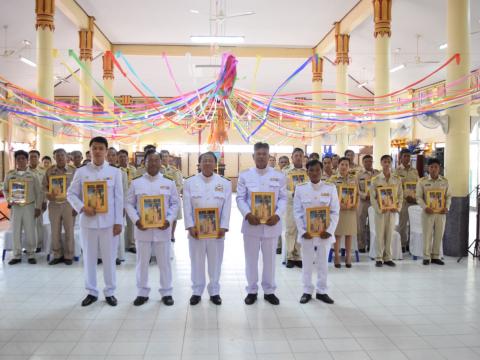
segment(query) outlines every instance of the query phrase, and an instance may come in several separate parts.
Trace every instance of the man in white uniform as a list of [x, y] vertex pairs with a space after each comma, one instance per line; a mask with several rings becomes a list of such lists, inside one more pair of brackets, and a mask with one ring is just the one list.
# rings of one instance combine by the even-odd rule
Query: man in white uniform
[[[205, 257], [207, 257], [209, 278], [208, 291], [211, 301], [216, 305], [221, 305], [222, 300], [219, 294], [220, 290], [219, 282], [223, 257], [225, 234], [229, 228], [232, 189], [230, 181], [214, 173], [218, 159], [213, 152], [207, 152], [199, 156], [200, 173], [187, 179], [184, 184], [183, 200], [185, 219], [185, 227], [188, 232], [191, 265], [192, 295], [190, 299], [190, 304], [195, 305], [199, 303], [206, 285], [205, 270]], [[199, 232], [202, 228], [195, 220], [195, 210], [203, 208], [218, 208], [218, 217], [216, 221], [219, 228], [217, 236], [203, 236]]]
[[[134, 235], [136, 242], [136, 255], [137, 259], [136, 272], [137, 296], [133, 304], [137, 306], [143, 305], [149, 298], [150, 288], [148, 284], [148, 269], [152, 251], [156, 258], [160, 273], [160, 287], [159, 291], [162, 297], [162, 302], [169, 307], [175, 303], [172, 297], [172, 270], [169, 256], [170, 248], [171, 225], [176, 218], [180, 204], [178, 193], [174, 182], [166, 178], [160, 173], [161, 155], [154, 150], [149, 150], [145, 155], [145, 163], [146, 173], [134, 179], [128, 191], [126, 206], [127, 213], [133, 224], [135, 224]], [[141, 217], [142, 199], [147, 196], [163, 196], [163, 215], [165, 219], [163, 226], [156, 228], [146, 228]]]
[[[116, 285], [115, 260], [118, 246], [118, 235], [122, 232], [124, 199], [121, 170], [108, 164], [105, 160], [108, 144], [107, 140], [102, 137], [96, 137], [90, 140], [90, 150], [93, 161], [77, 169], [71, 184], [67, 191], [67, 199], [74, 209], [80, 216], [80, 236], [83, 250], [85, 283], [88, 295], [82, 302], [82, 306], [87, 306], [98, 300], [98, 293], [96, 273], [97, 267], [98, 250], [100, 249], [103, 262], [103, 270], [105, 286], [104, 293], [107, 303], [112, 306], [117, 306], [117, 300], [114, 296]], [[84, 203], [83, 189], [84, 183], [93, 181], [98, 182], [97, 188], [106, 183], [107, 212], [98, 213], [95, 208]]]
[[[309, 161], [306, 166], [310, 182], [296, 186], [294, 198], [294, 213], [299, 236], [302, 243], [302, 254], [303, 262], [302, 275], [304, 292], [300, 300], [302, 304], [308, 303], [312, 298], [312, 293], [314, 289], [312, 282], [312, 271], [315, 265], [317, 272], [316, 298], [328, 304], [333, 304], [334, 302], [327, 294], [328, 255], [331, 244], [335, 242], [334, 232], [338, 223], [340, 209], [336, 185], [321, 181], [322, 171], [322, 163], [318, 160], [314, 159]], [[313, 234], [307, 227], [307, 209], [317, 207], [329, 207], [329, 221], [318, 229], [320, 234]]]
[[[282, 231], [281, 217], [285, 211], [287, 203], [286, 178], [282, 173], [268, 166], [269, 152], [269, 145], [265, 143], [255, 143], [253, 156], [256, 166], [242, 172], [238, 180], [236, 202], [243, 217], [242, 230], [244, 241], [246, 273], [248, 286], [246, 288], [248, 294], [244, 301], [248, 305], [252, 305], [257, 300], [258, 284], [258, 263], [259, 251], [262, 251], [263, 268], [262, 275], [262, 286], [264, 293], [264, 299], [273, 305], [279, 305], [279, 300], [274, 293], [276, 288], [275, 279], [275, 252], [277, 240]], [[274, 213], [266, 220], [265, 224], [261, 224], [259, 217], [252, 212], [251, 196], [253, 192], [270, 192], [274, 200]]]

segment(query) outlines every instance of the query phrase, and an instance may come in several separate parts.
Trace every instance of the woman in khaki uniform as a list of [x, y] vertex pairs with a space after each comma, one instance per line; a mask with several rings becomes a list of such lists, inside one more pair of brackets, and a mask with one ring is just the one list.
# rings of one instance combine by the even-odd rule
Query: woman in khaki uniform
[[[329, 181], [335, 184], [339, 195], [340, 205], [340, 215], [338, 224], [335, 232], [336, 240], [334, 247], [335, 253], [335, 268], [341, 268], [339, 252], [341, 237], [345, 236], [345, 248], [346, 252], [345, 257], [345, 262], [347, 269], [352, 267], [351, 261], [352, 237], [357, 235], [357, 219], [356, 210], [358, 202], [358, 182], [356, 176], [353, 174], [349, 173], [350, 167], [350, 160], [344, 157], [339, 160], [338, 172], [339, 173], [331, 177]], [[355, 190], [352, 192], [350, 189], [347, 193], [341, 194], [341, 185], [353, 186]]]

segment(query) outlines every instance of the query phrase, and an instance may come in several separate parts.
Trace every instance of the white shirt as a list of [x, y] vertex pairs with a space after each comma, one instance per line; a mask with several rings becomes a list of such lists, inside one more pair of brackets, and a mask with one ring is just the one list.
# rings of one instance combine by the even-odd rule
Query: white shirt
[[218, 208], [219, 212], [220, 228], [228, 230], [229, 226], [231, 207], [231, 199], [232, 189], [231, 182], [215, 173], [208, 177], [204, 176], [202, 172], [185, 180], [183, 187], [183, 200], [184, 208], [185, 228], [187, 229], [195, 226], [195, 208]]
[[251, 196], [252, 192], [275, 192], [275, 206], [276, 204], [275, 214], [281, 218], [286, 209], [287, 201], [286, 178], [283, 173], [270, 167], [266, 167], [265, 169], [251, 168], [242, 172], [239, 176], [237, 188], [237, 198], [236, 196], [237, 205], [243, 217], [242, 234], [259, 237], [277, 237], [281, 235], [282, 231], [282, 226], [281, 219], [275, 226], [270, 226], [262, 224], [254, 226], [249, 224], [245, 217], [251, 210]]
[[[176, 187], [174, 182], [164, 177], [160, 172], [154, 176], [149, 175], [148, 172], [132, 181], [128, 191], [126, 206], [126, 211], [134, 226], [134, 238], [138, 241], [154, 242], [161, 241], [170, 241], [171, 237], [172, 223], [176, 220], [180, 203]], [[156, 196], [159, 195], [164, 195], [165, 217], [171, 225], [166, 230], [154, 229], [139, 230], [135, 224], [140, 218], [141, 196]]]
[[[80, 214], [80, 226], [93, 229], [99, 229], [111, 227], [115, 224], [123, 224], [123, 213], [124, 203], [122, 179], [121, 171], [117, 168], [105, 162], [98, 167], [92, 162], [78, 168], [75, 172], [74, 177], [67, 191], [67, 199], [76, 212]], [[83, 183], [89, 181], [107, 181], [108, 212], [97, 214], [93, 216], [87, 216], [80, 210], [84, 207], [83, 196]]]
[[[294, 197], [294, 215], [298, 231], [299, 238], [303, 241], [309, 241], [302, 238], [302, 237], [307, 231], [306, 211], [308, 208], [319, 207], [330, 207], [330, 223], [326, 231], [332, 235], [328, 240], [335, 241], [333, 235], [336, 229], [339, 219], [340, 208], [337, 190], [335, 184], [326, 183], [321, 181], [316, 184], [309, 182], [301, 185], [297, 185]], [[321, 237], [314, 237], [313, 241], [319, 241]]]

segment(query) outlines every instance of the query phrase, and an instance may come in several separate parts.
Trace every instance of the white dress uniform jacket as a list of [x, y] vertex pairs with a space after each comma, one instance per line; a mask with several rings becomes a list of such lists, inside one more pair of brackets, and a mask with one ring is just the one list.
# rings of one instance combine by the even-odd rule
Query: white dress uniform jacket
[[[185, 230], [195, 226], [195, 209], [200, 208], [218, 208], [219, 212], [219, 227], [228, 230], [230, 218], [232, 186], [230, 181], [216, 174], [206, 177], [201, 173], [189, 178], [184, 182], [183, 197], [185, 225]], [[220, 289], [219, 281], [220, 277], [224, 250], [224, 237], [219, 239], [197, 239], [193, 238], [188, 234], [191, 265], [191, 275], [193, 295], [201, 296], [206, 286], [205, 271], [205, 257], [207, 257], [209, 279], [208, 290], [209, 296], [219, 295]]]

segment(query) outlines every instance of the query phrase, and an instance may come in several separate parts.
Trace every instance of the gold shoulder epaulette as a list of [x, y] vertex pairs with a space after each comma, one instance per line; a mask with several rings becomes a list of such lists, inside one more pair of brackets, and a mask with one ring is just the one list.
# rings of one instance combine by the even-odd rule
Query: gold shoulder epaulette
[[132, 177], [132, 181], [137, 179], [143, 176], [144, 175], [140, 175], [136, 176], [133, 178]]
[[114, 164], [108, 164], [111, 166], [117, 168], [119, 168], [119, 166]]
[[183, 179], [186, 180], [195, 176], [196, 175], [191, 175], [185, 178]]
[[224, 176], [221, 175], [222, 178], [228, 181], [231, 181], [228, 177]]
[[307, 184], [307, 182], [302, 183], [298, 184], [297, 183], [296, 188], [300, 186], [303, 186]]
[[164, 178], [168, 179], [172, 181], [174, 181], [174, 178], [172, 176], [165, 174], [163, 174]]

